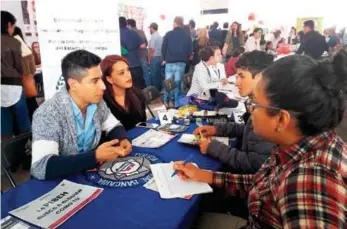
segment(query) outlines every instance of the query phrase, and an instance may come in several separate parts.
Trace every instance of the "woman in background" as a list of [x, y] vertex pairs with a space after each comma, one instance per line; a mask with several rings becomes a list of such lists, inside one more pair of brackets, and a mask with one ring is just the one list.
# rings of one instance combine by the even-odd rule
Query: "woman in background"
[[289, 34], [288, 40], [288, 44], [290, 45], [294, 45], [298, 43], [296, 28], [295, 27], [291, 27], [291, 30]]
[[231, 30], [228, 33], [224, 44], [222, 53], [226, 58], [227, 62], [228, 61], [232, 54], [233, 50], [234, 50], [239, 47], [243, 47], [245, 43], [245, 40], [243, 32], [241, 30], [241, 23], [240, 25], [237, 21], [233, 22], [231, 26]]
[[200, 61], [199, 52], [202, 48], [212, 45], [210, 43], [210, 39], [208, 34], [208, 30], [204, 28], [200, 28], [199, 30], [198, 28], [198, 34], [197, 39], [194, 40], [193, 45], [193, 50], [194, 54], [193, 61], [193, 66], [197, 65]]
[[262, 30], [261, 28], [257, 28], [255, 29], [254, 30], [252, 36], [249, 37], [246, 42], [244, 47], [246, 52], [251, 52], [255, 50], [261, 51], [260, 43], [262, 38]]
[[227, 78], [236, 74], [237, 72], [236, 63], [239, 58], [240, 54], [241, 56], [245, 51], [246, 50], [242, 47], [237, 47], [233, 52], [229, 60], [225, 66], [225, 69]]
[[130, 129], [134, 127], [137, 123], [146, 121], [146, 114], [145, 97], [141, 90], [133, 87], [132, 77], [129, 68], [129, 64], [125, 58], [117, 55], [109, 55], [104, 58], [100, 64], [101, 69], [103, 74], [103, 80], [105, 84], [106, 88], [104, 95], [104, 99], [110, 109], [112, 114], [121, 122], [125, 129]]
[[32, 45], [33, 55], [34, 53], [35, 66], [36, 68], [40, 68], [41, 66], [41, 59], [40, 50], [39, 43], [37, 42], [33, 42]]

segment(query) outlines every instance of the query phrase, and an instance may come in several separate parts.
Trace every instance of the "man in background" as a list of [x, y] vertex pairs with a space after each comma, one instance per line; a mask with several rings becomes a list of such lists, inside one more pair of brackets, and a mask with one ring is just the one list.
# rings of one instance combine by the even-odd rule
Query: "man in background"
[[219, 28], [218, 30], [219, 24], [218, 22], [214, 22], [209, 33], [210, 41], [213, 47], [214, 46], [219, 46], [222, 50], [222, 47], [225, 41], [221, 42], [222, 38], [222, 32]]
[[160, 35], [158, 31], [158, 27], [157, 23], [151, 23], [149, 29], [150, 29], [151, 37], [149, 41], [149, 58], [148, 63], [150, 64], [151, 80], [152, 83], [154, 87], [156, 87], [160, 92], [162, 88], [161, 68], [162, 58], [161, 50], [163, 41], [163, 39], [161, 35]]
[[314, 30], [315, 25], [313, 20], [309, 20], [304, 22], [304, 27], [303, 31], [304, 35], [302, 39], [302, 37], [300, 37], [301, 41], [301, 44], [298, 51], [297, 50], [297, 54], [301, 54], [303, 53], [312, 57], [315, 59], [319, 59], [325, 51], [328, 51], [328, 47], [326, 42], [324, 36], [322, 35], [318, 32]]
[[190, 32], [190, 36], [191, 36], [193, 40], [197, 38], [197, 32], [195, 28], [196, 24], [194, 20], [190, 20], [189, 23]]
[[[162, 52], [163, 64], [166, 64], [165, 71], [165, 79], [169, 79], [174, 78], [177, 86], [174, 94], [175, 105], [177, 105], [179, 99], [182, 95], [182, 88], [181, 81], [184, 74], [186, 64], [192, 54], [193, 49], [192, 40], [190, 36], [186, 34], [183, 28], [184, 22], [183, 17], [176, 17], [174, 20], [173, 29], [174, 30], [170, 31], [165, 35], [162, 46]], [[164, 98], [164, 102], [169, 106], [169, 100], [171, 96], [165, 91]]]
[[146, 47], [139, 50], [140, 56], [141, 64], [143, 71], [143, 77], [145, 81], [146, 87], [150, 86], [151, 84], [148, 71], [148, 48], [147, 50], [148, 43], [147, 39], [143, 30], [141, 30], [137, 29], [136, 25], [136, 21], [133, 19], [129, 19], [128, 18], [127, 23], [128, 28], [133, 30], [137, 32], [144, 42]]
[[227, 34], [229, 29], [229, 23], [227, 22], [226, 21], [223, 25], [223, 30], [221, 32], [221, 44], [225, 44], [224, 43], [226, 39]]
[[273, 46], [273, 48], [275, 51], [278, 47], [279, 42], [282, 40], [281, 35], [280, 37], [281, 33], [281, 30], [276, 30], [271, 36], [270, 40]]
[[139, 89], [142, 89], [146, 87], [145, 82], [143, 76], [143, 71], [141, 63], [140, 54], [140, 49], [146, 48], [146, 45], [144, 41], [136, 31], [127, 28], [127, 20], [123, 17], [119, 17], [120, 34], [122, 50], [122, 54], [127, 60], [129, 64], [134, 86]]

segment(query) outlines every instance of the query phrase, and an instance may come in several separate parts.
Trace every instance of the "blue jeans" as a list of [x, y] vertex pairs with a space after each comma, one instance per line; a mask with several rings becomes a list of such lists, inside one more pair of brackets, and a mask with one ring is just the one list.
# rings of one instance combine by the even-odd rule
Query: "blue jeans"
[[158, 89], [160, 92], [162, 88], [162, 83], [161, 68], [162, 60], [161, 56], [153, 56], [150, 65], [151, 79], [152, 85]]
[[[175, 81], [177, 86], [175, 90], [174, 91], [174, 95], [175, 107], [179, 100], [183, 95], [182, 91], [182, 86], [181, 81], [184, 74], [186, 63], [180, 62], [176, 63], [167, 63], [165, 67], [165, 79], [169, 79], [174, 78]], [[165, 91], [164, 97], [164, 101], [167, 105], [169, 102], [170, 97], [172, 98], [172, 94], [170, 92], [170, 95], [166, 92]]]
[[150, 86], [151, 85], [151, 81], [149, 77], [148, 66], [147, 60], [141, 59], [141, 63], [143, 71], [143, 77], [145, 81], [146, 87]]
[[[19, 101], [13, 105], [9, 107], [1, 107], [1, 137], [4, 138], [12, 138], [14, 134], [21, 134], [30, 131], [31, 125], [28, 112], [25, 95], [24, 89], [23, 88], [21, 96]], [[19, 132], [17, 133], [14, 132]]]

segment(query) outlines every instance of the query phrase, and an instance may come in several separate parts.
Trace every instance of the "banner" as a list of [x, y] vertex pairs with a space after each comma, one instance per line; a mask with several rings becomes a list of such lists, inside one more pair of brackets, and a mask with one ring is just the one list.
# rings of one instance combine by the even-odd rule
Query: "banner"
[[309, 20], [313, 20], [315, 25], [315, 28], [313, 28], [321, 33], [323, 33], [323, 17], [300, 17], [302, 18], [297, 18], [297, 24], [296, 26], [297, 32], [302, 31], [304, 26], [303, 25], [305, 21]]
[[117, 14], [118, 10], [118, 0], [107, 1], [109, 0], [89, 1], [76, 0], [67, 2], [54, 0], [36, 0], [36, 9], [37, 25], [41, 54], [43, 79], [44, 83], [45, 97], [47, 99], [51, 98], [62, 86], [61, 75], [61, 60], [67, 54], [75, 50], [84, 49], [94, 53], [103, 58], [107, 55], [116, 54], [120, 54], [120, 40], [118, 18]]
[[9, 214], [35, 225], [45, 228], [54, 229], [60, 225], [85, 206], [100, 195], [103, 189], [71, 182], [67, 180], [63, 180], [56, 188], [39, 198], [23, 206], [9, 212]]

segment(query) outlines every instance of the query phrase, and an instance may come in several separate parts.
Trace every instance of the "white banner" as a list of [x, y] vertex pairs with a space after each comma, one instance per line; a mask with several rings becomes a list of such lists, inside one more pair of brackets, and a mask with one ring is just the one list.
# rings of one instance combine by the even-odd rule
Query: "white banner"
[[67, 180], [63, 180], [56, 188], [39, 198], [25, 205], [8, 213], [23, 220], [38, 226], [52, 229], [57, 227], [67, 220], [74, 214], [100, 195], [103, 189], [71, 182]]
[[61, 60], [69, 52], [79, 49], [85, 49], [98, 55], [103, 58], [107, 55], [116, 54], [120, 54], [120, 41], [118, 17], [117, 15], [118, 9], [118, 0], [108, 0], [88, 1], [76, 0], [70, 1], [44, 0], [37, 0], [36, 4], [37, 12], [37, 26], [39, 38], [42, 63], [42, 67], [45, 95], [46, 99], [51, 98], [55, 93], [60, 88], [58, 84], [61, 74]]

